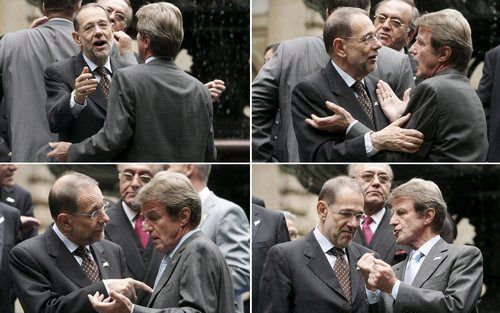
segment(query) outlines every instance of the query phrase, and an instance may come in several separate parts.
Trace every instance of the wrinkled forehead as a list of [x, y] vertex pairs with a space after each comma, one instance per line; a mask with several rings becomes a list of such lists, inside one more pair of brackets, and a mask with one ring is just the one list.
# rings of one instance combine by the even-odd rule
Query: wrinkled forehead
[[367, 35], [376, 31], [375, 27], [369, 17], [363, 14], [355, 14], [351, 20], [351, 28], [353, 36], [357, 37], [358, 36], [362, 36]]

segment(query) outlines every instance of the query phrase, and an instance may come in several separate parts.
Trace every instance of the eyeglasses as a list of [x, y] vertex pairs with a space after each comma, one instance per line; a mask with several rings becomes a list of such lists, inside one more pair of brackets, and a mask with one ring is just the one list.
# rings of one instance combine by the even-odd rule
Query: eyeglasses
[[374, 18], [375, 24], [379, 24], [377, 23], [383, 24], [388, 20], [389, 20], [389, 24], [395, 28], [401, 28], [405, 23], [398, 18], [390, 17], [388, 17], [384, 15], [378, 14], [379, 15], [375, 15]]
[[133, 181], [135, 176], [137, 175], [139, 179], [139, 180], [142, 184], [146, 184], [150, 182], [152, 178], [151, 176], [144, 174], [139, 175], [139, 173], [133, 173], [135, 174], [128, 172], [121, 172], [123, 173], [119, 173], [119, 178], [124, 181], [127, 182], [131, 182]]
[[366, 217], [366, 215], [362, 213], [358, 213], [353, 211], [343, 210], [339, 210], [341, 211], [335, 211], [335, 213], [341, 215], [344, 219], [349, 220], [355, 217], [356, 221], [360, 222], [362, 220]]
[[127, 19], [124, 14], [120, 13], [122, 12], [117, 12], [116, 9], [114, 9], [110, 7], [106, 7], [106, 10], [109, 16], [110, 15], [114, 12], [114, 17], [115, 21], [120, 22], [125, 22], [126, 24]]
[[91, 213], [82, 213], [78, 212], [73, 214], [73, 215], [77, 215], [90, 217], [90, 219], [94, 221], [98, 219], [100, 216], [104, 215], [109, 208], [110, 204], [108, 201], [104, 201], [102, 207], [96, 210]]
[[375, 34], [367, 34], [369, 35], [358, 37], [344, 37], [344, 39], [361, 39], [361, 42], [365, 44], [366, 45], [370, 44], [371, 42], [378, 41], [378, 40], [375, 36]]
[[393, 179], [386, 174], [380, 173], [382, 174], [377, 174], [370, 172], [365, 172], [360, 175], [360, 176], [363, 181], [368, 183], [372, 182], [375, 176], [377, 176], [378, 180], [381, 184], [385, 184], [391, 181]]

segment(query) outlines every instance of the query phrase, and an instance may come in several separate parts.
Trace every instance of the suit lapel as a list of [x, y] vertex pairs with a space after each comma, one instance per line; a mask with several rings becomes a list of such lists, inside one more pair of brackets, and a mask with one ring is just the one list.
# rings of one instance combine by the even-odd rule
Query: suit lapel
[[331, 266], [314, 236], [312, 232], [307, 235], [304, 252], [305, 256], [309, 258], [307, 265], [314, 274], [329, 287], [336, 292], [341, 296], [345, 298], [345, 294], [343, 292], [339, 282]]
[[208, 196], [202, 204], [202, 215], [200, 223], [198, 227], [199, 228], [201, 229], [203, 225], [208, 218], [211, 213], [211, 208], [215, 206], [216, 204], [215, 194], [211, 191]]
[[[380, 253], [380, 259], [386, 259], [388, 251], [391, 251], [392, 246], [395, 245], [395, 241], [393, 232], [388, 220], [390, 219], [390, 213], [386, 208], [386, 211], [380, 222], [368, 247], [369, 248]], [[386, 254], [384, 255], [381, 254], [382, 250]]]
[[3, 248], [4, 237], [5, 229], [5, 223], [6, 223], [4, 215], [0, 212], [0, 269], [2, 266]]
[[358, 269], [357, 271], [357, 263], [361, 256], [361, 255], [355, 246], [352, 243], [346, 248], [350, 267], [351, 279], [351, 303], [354, 303], [357, 295], [357, 292], [361, 283], [364, 283], [362, 275]]
[[415, 276], [412, 286], [418, 287], [420, 288], [432, 275], [437, 269], [443, 261], [447, 258], [448, 254], [447, 252], [448, 250], [447, 243], [441, 238], [433, 247], [425, 258], [419, 270]]
[[255, 209], [253, 210], [252, 229], [252, 242], [255, 242], [255, 239], [257, 235], [259, 229], [262, 223], [259, 209]]
[[347, 110], [353, 117], [363, 124], [368, 126], [372, 129], [376, 129], [368, 116], [358, 101], [355, 94], [353, 89], [348, 86], [337, 71], [330, 60], [329, 60], [325, 69], [329, 82], [331, 92], [334, 94], [337, 99], [337, 103], [336, 104], [341, 106]]
[[383, 128], [389, 124], [389, 121], [383, 113], [378, 103], [378, 100], [375, 93], [376, 87], [376, 83], [378, 79], [370, 75], [365, 77], [365, 82], [368, 95], [373, 105], [374, 118], [375, 122], [375, 130], [379, 130]]
[[84, 288], [92, 283], [90, 281], [83, 271], [81, 267], [73, 256], [64, 244], [54, 232], [51, 226], [49, 226], [44, 234], [45, 239], [47, 247], [48, 254], [52, 256], [55, 260], [55, 266], [61, 270], [65, 275], [79, 286]]
[[107, 279], [111, 277], [110, 272], [110, 267], [109, 262], [106, 251], [103, 249], [102, 245], [98, 242], [93, 244], [90, 247], [92, 251], [101, 274], [101, 279]]

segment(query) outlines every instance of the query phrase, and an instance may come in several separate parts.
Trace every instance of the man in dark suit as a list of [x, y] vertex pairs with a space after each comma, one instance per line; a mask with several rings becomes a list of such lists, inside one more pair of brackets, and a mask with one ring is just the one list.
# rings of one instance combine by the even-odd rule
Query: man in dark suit
[[405, 259], [409, 247], [396, 244], [396, 238], [393, 233], [393, 227], [389, 224], [391, 216], [391, 212], [385, 206], [391, 186], [391, 182], [394, 176], [390, 165], [386, 164], [350, 164], [347, 168], [347, 172], [350, 177], [355, 178], [358, 182], [362, 186], [365, 198], [364, 212], [366, 216], [362, 223], [359, 226], [353, 241], [358, 243], [378, 253], [380, 257], [380, 259], [391, 265], [398, 263]]
[[[308, 36], [282, 42], [271, 60], [265, 64], [255, 79], [252, 86], [252, 157], [254, 161], [264, 161], [299, 162], [299, 155], [297, 141], [292, 122], [292, 115], [290, 102], [292, 91], [299, 80], [314, 72], [321, 70], [330, 58], [326, 52], [323, 40], [320, 36]], [[407, 57], [387, 47], [382, 47], [379, 51], [377, 62], [378, 66], [373, 75], [387, 82], [396, 90], [398, 95], [402, 95], [405, 90], [414, 86], [412, 71]], [[370, 0], [330, 0], [324, 2], [327, 4], [326, 17], [336, 9], [345, 6], [357, 7], [370, 12]]]
[[178, 172], [187, 176], [199, 194], [202, 202], [202, 216], [199, 228], [202, 232], [216, 244], [223, 255], [231, 271], [233, 282], [235, 297], [235, 301], [237, 302], [236, 313], [243, 313], [243, 294], [250, 290], [250, 229], [248, 219], [243, 209], [235, 203], [219, 197], [207, 187], [212, 165], [206, 164], [168, 164], [168, 171]]
[[5, 35], [0, 42], [0, 69], [2, 79], [3, 93], [2, 106], [6, 107], [8, 114], [10, 144], [13, 161], [34, 162], [47, 162], [47, 153], [50, 149], [48, 143], [58, 137], [51, 133], [46, 119], [45, 108], [46, 91], [43, 79], [43, 74], [46, 67], [54, 62], [70, 57], [78, 52], [78, 48], [71, 37], [72, 27], [71, 19], [73, 14], [80, 6], [81, 0], [60, 1], [56, 0], [43, 0], [42, 12], [49, 18], [48, 22], [34, 29], [22, 30]]
[[[149, 6], [143, 6], [137, 13], [138, 44], [140, 55], [144, 57], [146, 63], [121, 69], [115, 73], [111, 87], [107, 112], [104, 126], [97, 134], [78, 144], [70, 145], [68, 150], [68, 143], [60, 143], [48, 156], [59, 159], [58, 155], [67, 155], [69, 161], [102, 161], [106, 160], [139, 161], [157, 161], [194, 162], [213, 161], [216, 157], [212, 120], [213, 110], [209, 92], [203, 84], [177, 67], [172, 61], [179, 49], [183, 36], [181, 12], [175, 7], [163, 8], [164, 3], [156, 3]], [[169, 25], [168, 29], [162, 29], [157, 25]]]
[[34, 216], [32, 200], [30, 192], [18, 185], [14, 181], [14, 172], [18, 169], [15, 164], [9, 163], [11, 164], [4, 164], [0, 165], [0, 201], [10, 206], [17, 208], [21, 214], [22, 232], [22, 240], [31, 238], [37, 235], [37, 228], [40, 223]]
[[150, 312], [171, 311], [221, 313], [233, 313], [235, 309], [234, 296], [230, 270], [217, 246], [198, 229], [202, 213], [200, 197], [188, 178], [184, 174], [168, 172], [160, 172], [146, 185], [142, 188], [137, 197], [141, 207], [141, 213], [144, 217], [144, 228], [149, 232], [156, 250], [165, 255], [156, 276], [154, 291], [147, 307], [132, 304], [130, 300], [114, 292], [110, 293], [115, 302], [103, 302], [99, 294], [89, 294], [89, 299], [96, 310], [101, 313], [108, 312]]
[[[374, 100], [374, 82], [365, 77], [376, 68], [377, 51], [382, 46], [375, 36], [375, 28], [363, 9], [345, 7], [338, 9], [331, 14], [325, 24], [324, 37], [325, 47], [331, 58], [322, 70], [309, 75], [296, 85], [292, 94], [292, 111], [293, 123], [299, 146], [300, 160], [305, 162], [324, 161], [367, 161], [380, 150], [390, 149], [407, 152], [414, 152], [418, 150], [421, 134], [413, 130], [402, 130], [399, 126], [405, 121], [402, 119], [387, 127], [388, 121]], [[357, 120], [351, 124], [346, 133], [332, 133], [318, 129], [305, 121], [312, 115], [321, 117], [330, 115], [330, 109], [324, 102], [329, 101], [339, 105], [351, 113], [353, 118]], [[370, 129], [381, 130], [377, 132], [368, 133], [351, 138], [349, 133], [356, 125], [357, 121], [364, 125], [370, 125]], [[411, 145], [407, 149], [405, 144]]]
[[500, 81], [500, 44], [486, 53], [484, 61], [483, 74], [478, 87], [477, 93], [483, 105], [485, 111], [488, 130], [488, 140], [490, 144], [488, 154], [487, 161], [494, 162], [500, 162]]
[[88, 293], [100, 292], [107, 295], [109, 290], [119, 292], [135, 301], [136, 296], [135, 288], [140, 288], [152, 292], [152, 289], [143, 283], [130, 278], [120, 279], [128, 276], [123, 253], [119, 246], [104, 239], [104, 230], [109, 218], [105, 213], [109, 204], [105, 201], [96, 181], [80, 173], [71, 172], [65, 174], [54, 183], [49, 195], [49, 207], [54, 223], [43, 234], [20, 243], [12, 249], [10, 256], [10, 265], [17, 295], [26, 313], [51, 312], [93, 312], [92, 308], [86, 297]]
[[0, 281], [0, 312], [7, 313], [14, 313], [14, 309], [15, 295], [12, 291], [13, 287], [12, 276], [11, 271], [8, 264], [9, 254], [11, 250], [20, 240], [20, 233], [21, 227], [20, 214], [18, 210], [12, 207], [2, 203], [0, 203], [0, 275], [2, 278]]
[[[146, 280], [146, 275], [150, 267], [156, 272], [160, 264], [158, 258], [153, 258], [153, 246], [148, 234], [143, 229], [142, 223], [143, 219], [140, 213], [140, 208], [136, 201], [136, 197], [141, 188], [152, 179], [157, 172], [161, 170], [161, 166], [152, 164], [122, 164], [118, 165], [119, 177], [119, 186], [120, 198], [118, 202], [110, 207], [110, 209], [106, 212], [110, 219], [105, 230], [105, 238], [119, 245], [122, 249], [125, 257], [127, 268], [131, 278], [141, 281], [143, 281], [153, 288], [154, 280], [150, 281]], [[149, 298], [149, 293], [140, 291], [137, 295], [137, 304], [146, 305]]]
[[74, 143], [80, 142], [96, 133], [103, 126], [106, 115], [109, 87], [113, 74], [117, 69], [127, 66], [121, 59], [110, 57], [111, 48], [113, 43], [112, 25], [109, 20], [107, 11], [97, 4], [91, 3], [82, 7], [75, 13], [73, 38], [82, 51], [71, 58], [53, 64], [45, 70], [45, 82], [47, 90], [47, 99], [46, 103], [47, 115], [51, 131], [59, 134], [59, 140]]
[[263, 313], [344, 312], [352, 312], [363, 313], [371, 312], [365, 297], [365, 286], [362, 275], [356, 268], [356, 264], [362, 255], [372, 251], [352, 241], [360, 220], [363, 216], [364, 196], [360, 185], [352, 178], [341, 176], [329, 180], [324, 184], [320, 193], [316, 207], [319, 220], [317, 227], [307, 235], [296, 240], [275, 245], [268, 251], [259, 288], [259, 312]]
[[444, 224], [446, 213], [446, 206], [439, 188], [434, 182], [418, 179], [413, 179], [395, 188], [390, 195], [388, 200], [392, 205], [393, 214], [391, 221], [398, 244], [404, 244], [413, 248], [406, 260], [393, 266], [366, 253], [357, 264], [365, 276], [367, 288], [380, 291], [373, 292], [367, 291], [368, 300], [371, 304], [378, 302], [380, 293], [385, 311], [390, 313], [417, 312], [473, 312], [478, 304], [481, 292], [483, 273], [483, 262], [481, 252], [478, 248], [471, 246], [448, 244], [438, 235]]
[[279, 243], [290, 241], [290, 236], [288, 231], [283, 213], [265, 208], [253, 203], [252, 206], [252, 288], [252, 313], [258, 313], [258, 301], [259, 285], [267, 253], [272, 246]]

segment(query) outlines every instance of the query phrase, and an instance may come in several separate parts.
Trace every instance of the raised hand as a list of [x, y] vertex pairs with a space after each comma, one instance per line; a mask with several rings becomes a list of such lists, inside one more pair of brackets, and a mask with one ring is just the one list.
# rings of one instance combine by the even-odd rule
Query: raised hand
[[90, 71], [88, 67], [84, 67], [81, 74], [75, 79], [75, 92], [74, 99], [76, 103], [82, 104], [86, 97], [97, 89], [98, 84], [98, 80], [94, 78]]
[[209, 90], [211, 96], [212, 102], [217, 102], [220, 98], [220, 97], [225, 90], [226, 89], [225, 84], [225, 82], [219, 79], [215, 79], [215, 80], [209, 82], [205, 84]]
[[424, 137], [422, 133], [413, 129], [405, 129], [400, 127], [410, 119], [410, 112], [406, 115], [401, 117], [381, 130], [376, 132], [371, 133], [371, 138], [373, 146], [377, 151], [386, 150], [410, 153], [414, 153], [418, 151], [422, 145]]
[[332, 132], [345, 132], [347, 128], [354, 120], [354, 119], [348, 111], [341, 107], [329, 101], [326, 101], [326, 107], [334, 113], [333, 115], [325, 117], [319, 117], [314, 114], [311, 114], [311, 118], [305, 120], [306, 123], [315, 128], [323, 131]]
[[381, 108], [386, 117], [392, 122], [396, 121], [402, 115], [406, 108], [410, 98], [411, 89], [407, 89], [404, 94], [403, 101], [398, 98], [388, 84], [381, 80], [377, 84], [376, 94]]

